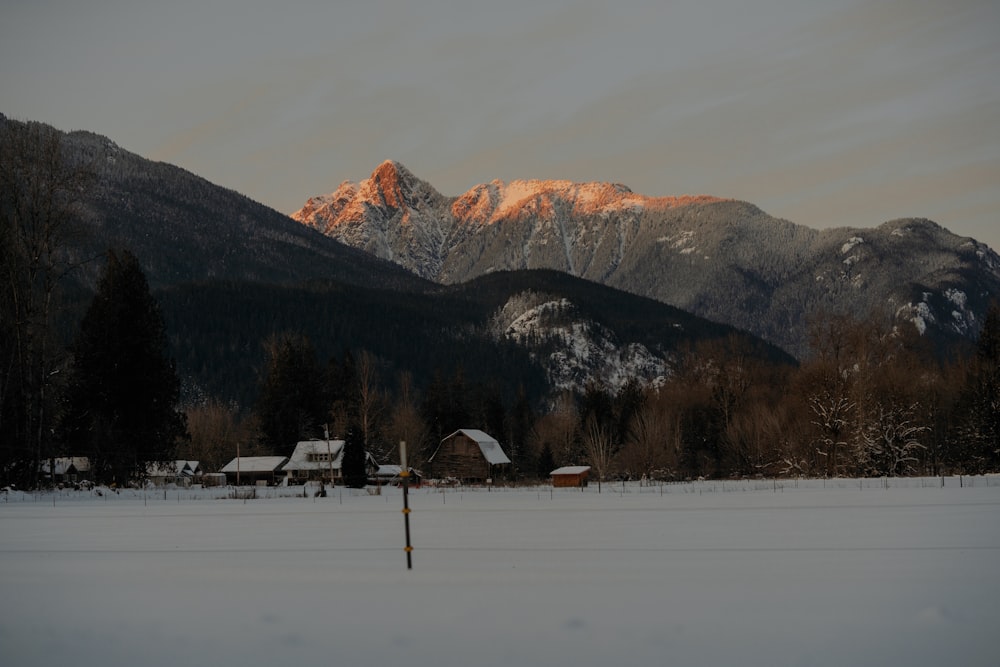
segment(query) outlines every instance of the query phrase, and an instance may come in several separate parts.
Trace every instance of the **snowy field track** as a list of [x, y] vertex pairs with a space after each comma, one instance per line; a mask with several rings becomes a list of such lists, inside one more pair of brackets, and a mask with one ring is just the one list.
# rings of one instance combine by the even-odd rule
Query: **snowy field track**
[[401, 492], [385, 488], [380, 495], [334, 488], [326, 498], [294, 497], [295, 489], [258, 489], [256, 499], [235, 499], [232, 488], [106, 492], [4, 493], [0, 500], [0, 664], [11, 667], [60, 664], [117, 666], [236, 665], [812, 665], [1000, 665], [1000, 476], [971, 478], [710, 482], [658, 486], [606, 485], [601, 489], [414, 489], [410, 493], [413, 570], [406, 570]]

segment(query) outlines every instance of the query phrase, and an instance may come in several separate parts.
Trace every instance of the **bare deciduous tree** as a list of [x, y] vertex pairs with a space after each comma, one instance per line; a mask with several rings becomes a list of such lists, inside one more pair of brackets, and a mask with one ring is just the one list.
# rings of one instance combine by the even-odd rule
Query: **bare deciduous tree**
[[[387, 434], [390, 443], [397, 446], [400, 441], [407, 442], [408, 459], [411, 466], [418, 467], [422, 466], [429, 455], [428, 448], [428, 430], [421, 416], [413, 390], [413, 382], [411, 373], [405, 371], [400, 374], [399, 383], [399, 395], [390, 412]], [[388, 458], [398, 460], [398, 451], [394, 456], [390, 453]]]
[[611, 467], [616, 449], [612, 429], [607, 425], [603, 424], [592, 414], [587, 420], [584, 429], [584, 445], [588, 459], [598, 479], [599, 485], [606, 479]]
[[178, 454], [180, 458], [199, 461], [203, 469], [209, 471], [216, 471], [237, 455], [237, 444], [242, 448], [240, 454], [244, 456], [253, 455], [253, 448], [256, 438], [247, 420], [240, 418], [235, 407], [215, 400], [211, 400], [197, 406], [186, 409], [188, 428], [191, 439], [179, 449]]
[[649, 479], [669, 479], [676, 476], [679, 462], [679, 420], [674, 410], [662, 400], [657, 400], [653, 397], [647, 401], [643, 408], [633, 417], [629, 431], [629, 437], [620, 455], [624, 470], [633, 476]]
[[[366, 451], [371, 451], [375, 445], [374, 438], [374, 431], [384, 409], [384, 397], [378, 381], [377, 358], [367, 350], [362, 350], [357, 362], [358, 419], [361, 432], [361, 438]], [[378, 457], [384, 456], [385, 452], [372, 452]]]
[[39, 123], [21, 123], [0, 118], [0, 264], [3, 268], [0, 322], [4, 341], [0, 342], [0, 438], [4, 443], [1, 470], [21, 483], [37, 482], [38, 460], [50, 455], [51, 435], [54, 425], [54, 389], [66, 362], [63, 348], [55, 342], [53, 334], [58, 289], [65, 276], [78, 266], [67, 251], [68, 241], [81, 230], [82, 197], [95, 178], [93, 169], [75, 163], [66, 155], [59, 131]]

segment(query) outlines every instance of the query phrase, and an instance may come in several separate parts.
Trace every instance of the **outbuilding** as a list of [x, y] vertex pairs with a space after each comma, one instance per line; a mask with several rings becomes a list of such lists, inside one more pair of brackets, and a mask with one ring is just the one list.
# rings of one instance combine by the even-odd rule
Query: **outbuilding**
[[220, 471], [226, 475], [227, 483], [231, 485], [257, 485], [262, 484], [273, 485], [277, 483], [283, 467], [288, 460], [288, 457], [276, 456], [260, 456], [258, 457], [237, 457], [225, 465]]
[[511, 462], [496, 439], [478, 429], [460, 429], [443, 439], [435, 451], [427, 461], [432, 476], [440, 479], [453, 478], [465, 483], [482, 483], [493, 478], [495, 474], [505, 469]]
[[591, 468], [590, 466], [566, 466], [555, 469], [551, 472], [552, 484], [554, 488], [579, 487], [586, 487], [588, 483], [588, 478]]

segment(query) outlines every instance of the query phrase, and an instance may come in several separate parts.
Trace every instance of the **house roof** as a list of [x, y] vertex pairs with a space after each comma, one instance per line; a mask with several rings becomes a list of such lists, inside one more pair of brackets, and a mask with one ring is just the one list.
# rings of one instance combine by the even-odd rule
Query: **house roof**
[[[292, 454], [289, 458], [286, 468], [292, 470], [316, 470], [341, 469], [342, 465], [344, 440], [325, 440], [311, 439], [306, 441], [301, 441], [297, 443]], [[309, 460], [311, 454], [326, 454], [330, 453], [333, 458], [332, 462], [326, 461]]]
[[[85, 473], [90, 471], [90, 462], [88, 457], [56, 457], [54, 461], [54, 473], [57, 475], [63, 475], [75, 470], [78, 473]], [[39, 470], [44, 474], [50, 474], [50, 459], [43, 459], [39, 465]]]
[[249, 473], [256, 472], [276, 472], [288, 461], [288, 457], [274, 456], [260, 456], [258, 457], [239, 457], [232, 460], [223, 467], [219, 472], [228, 473], [245, 472]]
[[577, 475], [591, 471], [591, 466], [565, 466], [556, 469], [551, 472], [549, 476], [566, 475]]
[[200, 469], [200, 465], [198, 461], [186, 460], [175, 460], [177, 461], [157, 462], [152, 462], [146, 465], [147, 475], [151, 477], [168, 477], [173, 476], [192, 477], [199, 473]]
[[[465, 436], [477, 443], [485, 459], [491, 464], [509, 464], [511, 461], [504, 452], [496, 439], [480, 430], [474, 429], [460, 429], [441, 440], [443, 442], [461, 434]], [[440, 448], [440, 444], [439, 447], [427, 461], [432, 461]]]

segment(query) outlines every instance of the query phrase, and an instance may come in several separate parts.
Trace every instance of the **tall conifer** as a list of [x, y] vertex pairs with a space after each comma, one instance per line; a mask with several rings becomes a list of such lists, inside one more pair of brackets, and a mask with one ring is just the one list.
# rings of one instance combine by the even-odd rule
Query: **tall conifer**
[[158, 305], [152, 297], [144, 274], [135, 256], [128, 252], [109, 251], [107, 263], [102, 273], [94, 299], [82, 321], [73, 349], [74, 356], [66, 409], [67, 440], [72, 452], [89, 455], [95, 475], [99, 481], [127, 483], [143, 476], [149, 463], [173, 460], [178, 439], [186, 435], [185, 415], [177, 410], [180, 388], [173, 361], [168, 357], [165, 325]]

